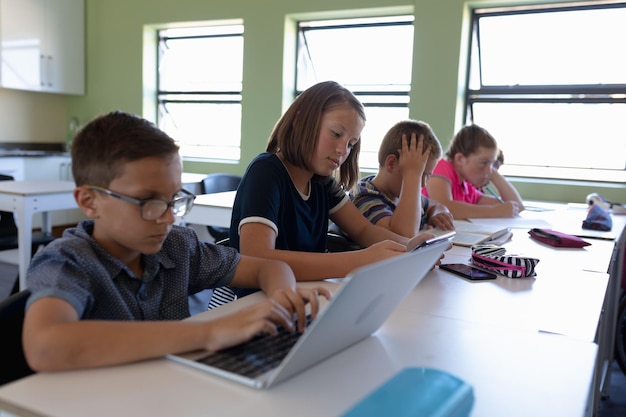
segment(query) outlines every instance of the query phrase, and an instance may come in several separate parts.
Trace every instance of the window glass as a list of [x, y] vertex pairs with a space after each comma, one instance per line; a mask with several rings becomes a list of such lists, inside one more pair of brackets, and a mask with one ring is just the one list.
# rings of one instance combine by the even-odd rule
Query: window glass
[[229, 25], [166, 29], [159, 31], [158, 93], [158, 125], [178, 142], [183, 157], [231, 160], [240, 160], [241, 120], [241, 99], [243, 64], [243, 25]]
[[497, 140], [505, 155], [505, 164], [536, 166], [550, 166], [589, 169], [597, 167], [614, 170], [623, 170], [626, 159], [626, 106], [622, 104], [555, 103], [476, 103], [474, 107], [476, 123], [487, 128]]
[[505, 156], [502, 172], [523, 176], [624, 182], [626, 178], [626, 56], [626, 27], [622, 23], [626, 17], [626, 5], [599, 5], [525, 9], [516, 8], [480, 9], [474, 11], [469, 78], [467, 93], [467, 123], [473, 122], [484, 127], [494, 135]]
[[409, 93], [411, 82], [413, 39], [413, 16], [393, 16], [387, 17], [299, 22], [299, 31], [296, 76], [296, 85], [298, 93], [318, 82], [329, 80], [337, 81], [353, 92], [365, 106], [367, 121], [362, 134], [360, 164], [362, 168], [378, 168], [377, 151], [383, 136], [389, 128], [399, 120], [408, 118]]
[[546, 85], [569, 84], [609, 84], [626, 82], [626, 54], [623, 49], [626, 44], [626, 9], [610, 9], [555, 11], [481, 17], [479, 21], [480, 51], [482, 81], [484, 85]]
[[367, 121], [362, 133], [361, 146], [359, 160], [359, 164], [361, 168], [378, 168], [378, 150], [383, 137], [392, 125], [398, 121], [408, 119], [409, 115], [408, 107], [386, 107], [366, 106], [365, 110]]
[[160, 106], [159, 113], [160, 127], [179, 143], [181, 156], [212, 159], [238, 160], [240, 156], [240, 141], [241, 107], [240, 103], [226, 104], [194, 101], [189, 103], [181, 102], [168, 102]]

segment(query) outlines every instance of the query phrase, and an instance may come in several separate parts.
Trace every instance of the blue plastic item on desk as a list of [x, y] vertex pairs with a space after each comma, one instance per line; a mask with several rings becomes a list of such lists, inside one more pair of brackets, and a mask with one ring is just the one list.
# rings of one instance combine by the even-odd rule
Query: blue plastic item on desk
[[471, 411], [474, 403], [473, 388], [462, 380], [444, 371], [428, 368], [406, 368], [385, 382], [348, 410], [342, 417], [378, 417], [383, 416], [406, 417], [468, 417]]

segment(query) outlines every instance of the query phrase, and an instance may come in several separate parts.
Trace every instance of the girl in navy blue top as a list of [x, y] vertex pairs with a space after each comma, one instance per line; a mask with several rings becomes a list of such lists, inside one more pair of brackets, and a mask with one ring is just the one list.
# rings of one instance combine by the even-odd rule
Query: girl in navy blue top
[[[410, 240], [369, 222], [352, 203], [345, 193], [359, 178], [358, 158], [361, 132], [365, 123], [364, 107], [351, 92], [336, 82], [329, 81], [316, 84], [300, 94], [276, 124], [270, 136], [266, 152], [256, 157], [248, 167], [239, 186], [234, 204], [230, 232], [230, 245], [240, 250], [241, 254], [281, 260], [289, 264], [300, 281], [344, 276], [357, 267], [404, 253]], [[350, 252], [326, 253], [326, 239], [329, 220], [333, 221], [364, 249]], [[433, 235], [422, 233], [411, 244], [422, 241]]]

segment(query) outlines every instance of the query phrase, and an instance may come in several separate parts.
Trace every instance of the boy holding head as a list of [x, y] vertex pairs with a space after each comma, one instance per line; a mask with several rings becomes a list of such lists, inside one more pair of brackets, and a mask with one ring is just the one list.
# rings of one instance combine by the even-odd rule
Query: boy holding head
[[445, 206], [422, 195], [421, 191], [442, 153], [442, 149], [438, 139], [428, 124], [420, 121], [412, 120], [405, 120], [397, 123], [385, 134], [378, 153], [379, 167], [377, 174], [362, 178], [350, 195], [354, 203], [367, 219], [379, 226], [384, 227], [402, 236], [412, 236], [429, 227], [436, 227], [446, 230], [454, 230], [453, 218]]

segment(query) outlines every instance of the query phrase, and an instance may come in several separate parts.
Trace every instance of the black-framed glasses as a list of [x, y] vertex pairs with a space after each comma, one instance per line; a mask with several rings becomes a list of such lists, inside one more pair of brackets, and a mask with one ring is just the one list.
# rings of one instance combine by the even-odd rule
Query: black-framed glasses
[[196, 196], [184, 189], [179, 190], [170, 202], [160, 199], [137, 199], [123, 195], [102, 187], [88, 185], [86, 187], [103, 193], [113, 197], [139, 206], [142, 219], [147, 220], [156, 220], [165, 214], [171, 206], [174, 215], [178, 217], [184, 216], [191, 210]]

